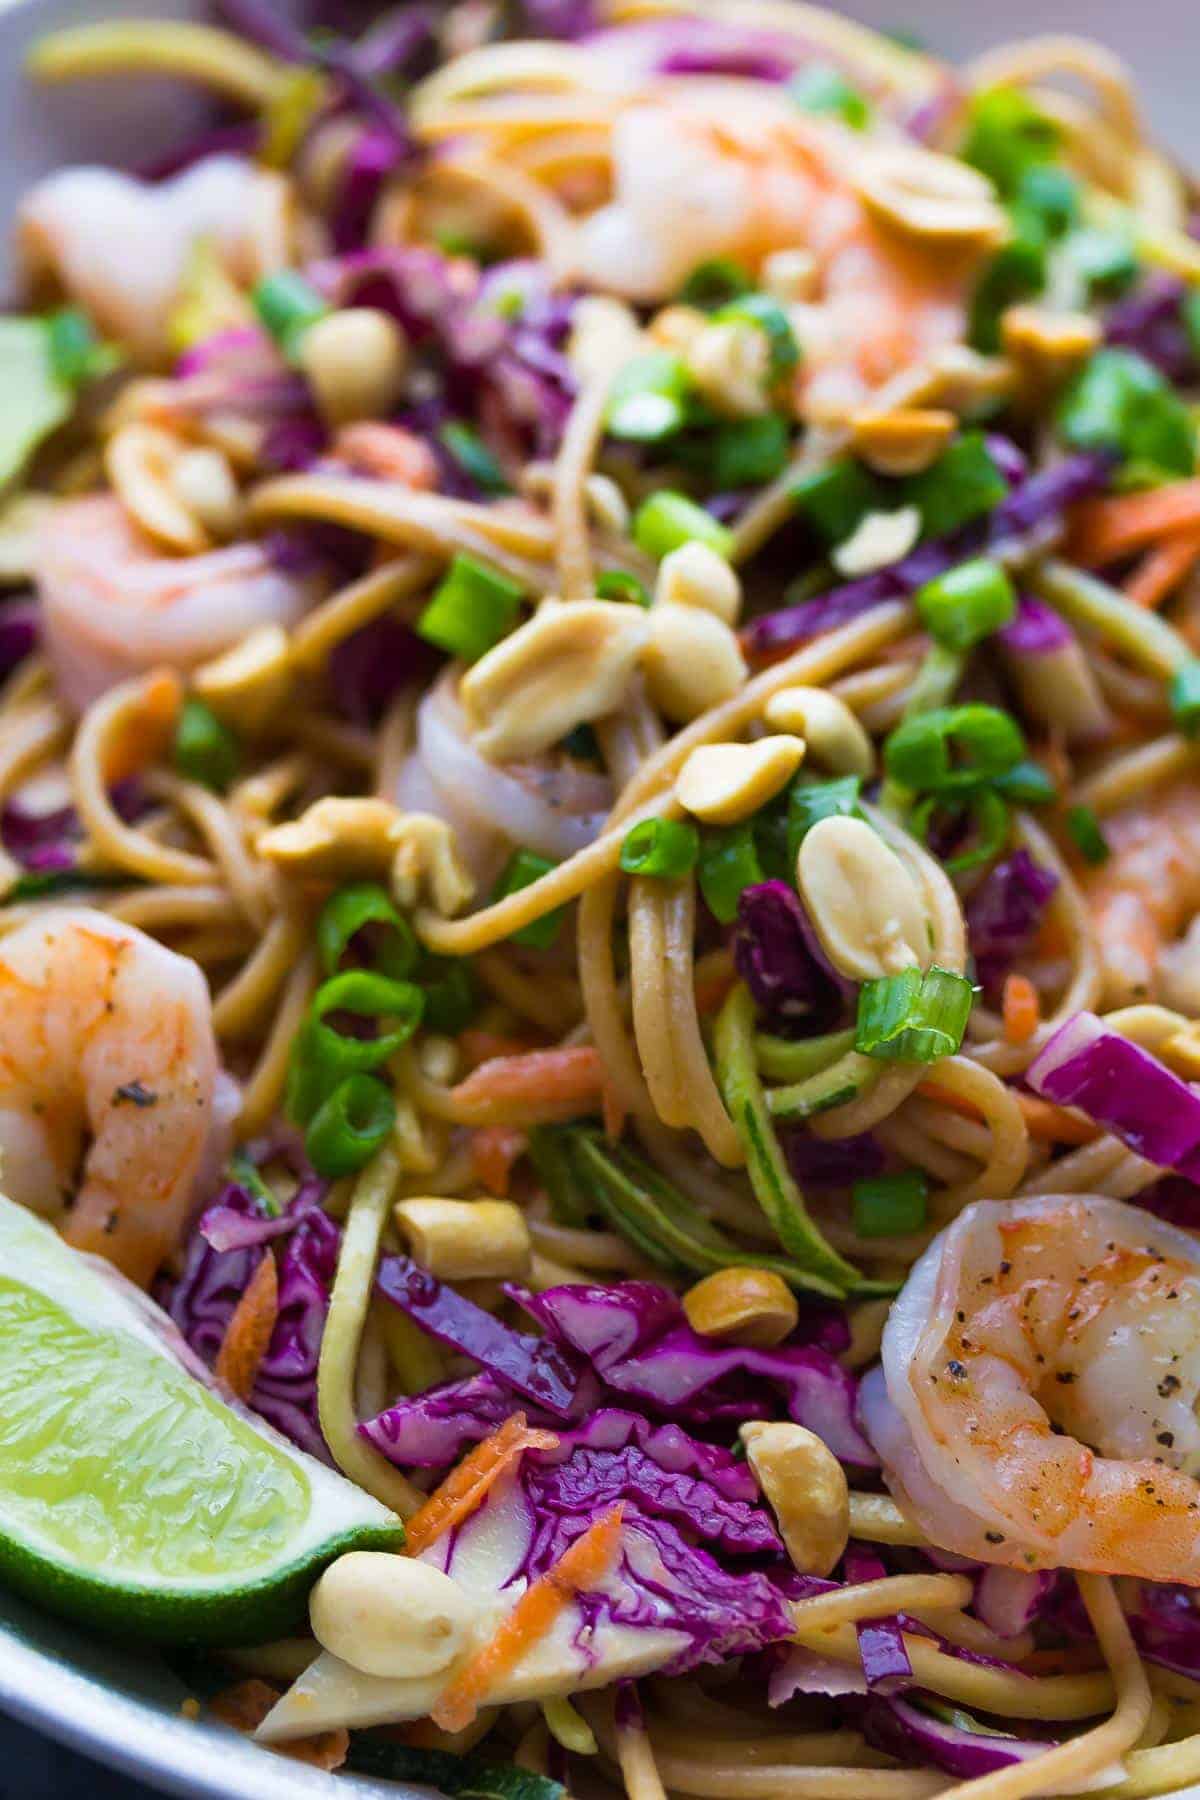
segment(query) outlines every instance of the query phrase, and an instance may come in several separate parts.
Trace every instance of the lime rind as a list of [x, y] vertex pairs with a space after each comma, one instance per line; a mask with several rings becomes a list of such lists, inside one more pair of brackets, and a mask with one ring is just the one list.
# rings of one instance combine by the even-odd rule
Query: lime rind
[[173, 1348], [174, 1328], [156, 1308], [102, 1265], [68, 1248], [47, 1224], [0, 1196], [0, 1580], [47, 1608], [117, 1634], [174, 1643], [250, 1643], [286, 1632], [302, 1620], [308, 1590], [325, 1565], [347, 1549], [400, 1547], [404, 1527], [386, 1508], [187, 1372]]

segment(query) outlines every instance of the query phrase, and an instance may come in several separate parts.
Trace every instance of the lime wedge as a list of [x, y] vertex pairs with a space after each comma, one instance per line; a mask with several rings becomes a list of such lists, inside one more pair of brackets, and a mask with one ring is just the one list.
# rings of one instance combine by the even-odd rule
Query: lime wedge
[[230, 1407], [182, 1366], [171, 1347], [171, 1328], [152, 1303], [67, 1245], [43, 1222], [0, 1195], [0, 1579], [46, 1607], [108, 1630], [163, 1642], [232, 1644], [260, 1641], [288, 1630], [302, 1617], [309, 1588], [327, 1563], [347, 1549], [394, 1547], [403, 1542], [403, 1527], [388, 1510], [249, 1415]]

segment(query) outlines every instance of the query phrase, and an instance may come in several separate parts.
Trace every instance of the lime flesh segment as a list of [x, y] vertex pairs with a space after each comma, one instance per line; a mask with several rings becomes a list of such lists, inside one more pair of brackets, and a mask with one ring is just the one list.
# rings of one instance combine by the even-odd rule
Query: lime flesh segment
[[344, 1549], [395, 1546], [403, 1541], [402, 1526], [385, 1508], [251, 1418], [231, 1408], [180, 1365], [169, 1349], [169, 1328], [143, 1298], [64, 1245], [51, 1229], [0, 1196], [0, 1577], [44, 1605], [123, 1634], [176, 1642], [258, 1641], [296, 1625], [313, 1580]]

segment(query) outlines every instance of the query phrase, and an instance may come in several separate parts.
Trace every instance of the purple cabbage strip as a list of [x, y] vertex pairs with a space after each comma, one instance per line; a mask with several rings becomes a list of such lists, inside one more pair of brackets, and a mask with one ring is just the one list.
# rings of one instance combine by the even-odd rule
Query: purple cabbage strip
[[580, 1397], [581, 1371], [575, 1359], [553, 1342], [514, 1331], [404, 1256], [383, 1258], [376, 1277], [376, 1291], [434, 1339], [471, 1358], [516, 1392], [559, 1419], [571, 1419]]
[[772, 880], [744, 888], [739, 898], [734, 950], [735, 965], [771, 1030], [785, 1034], [812, 1035], [831, 1029], [842, 1015], [855, 986], [839, 977], [826, 959], [797, 894], [783, 880]]
[[[76, 847], [85, 835], [73, 804], [42, 813], [32, 812], [18, 797], [6, 801], [0, 811], [0, 842], [5, 850], [30, 873], [39, 874], [68, 872], [78, 866]], [[115, 785], [109, 794], [114, 809], [124, 823], [133, 823], [148, 809], [149, 802], [139, 778], [131, 777]]]
[[1179, 1175], [1167, 1175], [1135, 1196], [1133, 1202], [1166, 1222], [1187, 1230], [1200, 1231], [1200, 1185]]
[[[270, 1236], [284, 1239], [278, 1252], [279, 1310], [275, 1328], [248, 1400], [252, 1408], [302, 1449], [324, 1461], [330, 1460], [318, 1422], [316, 1382], [320, 1347], [340, 1242], [339, 1229], [315, 1201], [324, 1188], [309, 1172], [284, 1216], [286, 1235], [272, 1228]], [[214, 1364], [231, 1317], [263, 1254], [276, 1254], [257, 1226], [279, 1227], [280, 1221], [264, 1219], [248, 1191], [231, 1182], [188, 1241], [181, 1274], [163, 1295], [163, 1304], [189, 1346], [210, 1368]], [[234, 1237], [232, 1218], [245, 1218], [247, 1240], [237, 1247], [215, 1249], [204, 1232], [207, 1223], [224, 1243]]]
[[313, 49], [303, 34], [283, 13], [267, 0], [215, 0], [216, 10], [235, 33], [283, 60], [300, 64], [309, 64], [316, 60]]
[[1034, 1092], [1059, 1104], [1079, 1107], [1085, 1114], [1114, 1133], [1129, 1148], [1150, 1161], [1194, 1180], [1200, 1180], [1200, 1093], [1142, 1047], [1108, 1029], [1096, 1015], [1083, 1010], [1058, 1029], [1028, 1069], [1025, 1079]]
[[985, 1566], [976, 1578], [973, 1608], [982, 1623], [1002, 1638], [1014, 1638], [1045, 1615], [1057, 1597], [1062, 1584], [1059, 1571], [1028, 1571], [995, 1564]]
[[811, 1345], [785, 1345], [771, 1351], [715, 1344], [692, 1331], [674, 1294], [654, 1284], [630, 1280], [615, 1287], [561, 1286], [535, 1295], [512, 1285], [506, 1290], [564, 1350], [588, 1358], [598, 1377], [613, 1391], [686, 1423], [764, 1417], [763, 1382], [783, 1392], [791, 1419], [818, 1431], [835, 1455], [854, 1465], [874, 1467], [876, 1458], [854, 1422], [857, 1382], [824, 1350]]
[[485, 1371], [448, 1383], [397, 1402], [375, 1418], [358, 1425], [359, 1432], [389, 1460], [401, 1467], [444, 1469], [458, 1460], [466, 1451], [495, 1431], [516, 1409], [524, 1410], [530, 1424], [556, 1429], [560, 1421], [536, 1408], [522, 1405], [513, 1392]]
[[999, 643], [1014, 656], [1042, 656], [1055, 653], [1077, 642], [1073, 632], [1056, 610], [1040, 599], [1027, 594], [1018, 596], [1017, 610], [1012, 620], [995, 634]]
[[328, 678], [334, 705], [340, 714], [355, 724], [368, 727], [376, 725], [395, 696], [406, 686], [422, 683], [430, 677], [438, 659], [431, 647], [418, 638], [410, 626], [392, 614], [382, 615], [339, 642], [328, 661]]
[[1196, 349], [1182, 314], [1183, 304], [1190, 291], [1184, 280], [1168, 275], [1158, 275], [1145, 282], [1137, 292], [1113, 306], [1106, 317], [1104, 331], [1106, 343], [1136, 351], [1173, 382], [1182, 383], [1194, 380], [1198, 374]]
[[862, 1726], [869, 1743], [908, 1764], [936, 1768], [965, 1781], [1039, 1756], [1053, 1748], [1057, 1740], [1022, 1739], [980, 1724], [975, 1731], [961, 1721], [969, 1717], [956, 1708], [954, 1722], [939, 1718], [912, 1701], [896, 1695], [871, 1701], [862, 1714]]
[[386, 182], [407, 161], [408, 149], [399, 148], [392, 133], [376, 126], [364, 129], [353, 144], [340, 173], [336, 200], [331, 209], [330, 224], [335, 248], [340, 254], [360, 249], [366, 240], [372, 216]]
[[40, 641], [40, 613], [36, 602], [12, 601], [0, 606], [0, 681], [6, 680], [23, 660], [37, 648]]
[[1046, 907], [1059, 886], [1058, 876], [1038, 863], [1022, 848], [996, 864], [967, 900], [965, 910], [968, 940], [981, 984], [989, 996], [993, 996], [1017, 957], [1033, 945]]
[[[889, 1694], [912, 1683], [912, 1668], [904, 1642], [900, 1620], [894, 1615], [857, 1621], [856, 1630], [863, 1672], [868, 1687], [872, 1692]], [[849, 1585], [858, 1585], [882, 1579], [888, 1574], [885, 1565], [877, 1556], [857, 1545], [851, 1545], [846, 1552], [843, 1564], [844, 1578]]]
[[413, 4], [401, 5], [386, 12], [357, 39], [349, 53], [354, 66], [366, 79], [401, 74], [408, 76], [424, 73], [436, 55], [437, 9], [418, 0]]
[[1193, 1679], [1200, 1678], [1200, 1616], [1195, 1609], [1195, 1590], [1180, 1586], [1143, 1582], [1138, 1585], [1138, 1605], [1128, 1616], [1131, 1630], [1140, 1652], [1147, 1660]]
[[849, 1188], [855, 1181], [872, 1178], [884, 1172], [887, 1160], [884, 1149], [869, 1132], [841, 1139], [819, 1140], [801, 1126], [783, 1130], [780, 1134], [789, 1168], [800, 1188]]
[[565, 41], [577, 41], [588, 36], [596, 30], [598, 24], [594, 0], [520, 0], [520, 9], [525, 35]]
[[1041, 528], [1056, 527], [1063, 512], [1071, 506], [1102, 491], [1107, 485], [1115, 460], [1111, 452], [1100, 450], [1072, 455], [1048, 469], [1035, 474], [1014, 489], [995, 509], [987, 521], [987, 541], [993, 547]]

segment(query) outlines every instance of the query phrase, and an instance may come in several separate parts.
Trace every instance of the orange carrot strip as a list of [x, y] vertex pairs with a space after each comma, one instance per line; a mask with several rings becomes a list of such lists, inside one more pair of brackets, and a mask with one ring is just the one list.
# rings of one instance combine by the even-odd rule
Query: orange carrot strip
[[527, 1149], [527, 1134], [504, 1125], [479, 1127], [472, 1135], [471, 1152], [472, 1172], [490, 1194], [504, 1199], [509, 1193], [513, 1167]]
[[1040, 1021], [1040, 1002], [1037, 990], [1027, 977], [1015, 973], [1007, 976], [1003, 985], [1002, 1014], [1005, 1039], [1012, 1044], [1020, 1044], [1028, 1041], [1033, 1035]]
[[106, 747], [105, 779], [109, 786], [143, 770], [163, 755], [170, 741], [184, 698], [183, 682], [178, 673], [169, 669], [157, 669], [143, 679], [138, 705], [124, 720], [120, 730], [112, 735]]
[[598, 1052], [593, 1046], [570, 1046], [491, 1058], [483, 1063], [452, 1090], [460, 1123], [478, 1125], [504, 1124], [517, 1128], [566, 1120], [596, 1110], [604, 1089], [604, 1068]]
[[418, 1555], [441, 1535], [477, 1509], [496, 1480], [529, 1448], [556, 1448], [559, 1441], [552, 1433], [530, 1429], [522, 1411], [512, 1415], [491, 1435], [476, 1446], [427, 1499], [415, 1515], [405, 1523], [405, 1548], [410, 1555]]
[[[279, 1699], [280, 1690], [257, 1678], [249, 1678], [221, 1691], [210, 1700], [207, 1710], [218, 1721], [246, 1735], [252, 1735]], [[349, 1749], [349, 1732], [344, 1728], [336, 1728], [275, 1746], [276, 1751], [295, 1760], [329, 1772], [339, 1769], [346, 1759]]]
[[1091, 1142], [1101, 1135], [1101, 1127], [1089, 1120], [1081, 1117], [1062, 1107], [1031, 1094], [1017, 1092], [1016, 1097], [1030, 1136], [1041, 1141], [1081, 1145]]
[[214, 1371], [241, 1400], [247, 1400], [253, 1388], [258, 1369], [270, 1343], [278, 1315], [278, 1283], [274, 1255], [268, 1250], [261, 1260], [231, 1317], [221, 1344]]
[[932, 1101], [971, 1120], [981, 1120], [983, 1115], [979, 1108], [969, 1099], [941, 1088], [934, 1080], [925, 1080], [918, 1085], [916, 1092], [922, 1097]]
[[1200, 528], [1200, 479], [1187, 479], [1144, 491], [1096, 499], [1082, 503], [1072, 512], [1068, 554], [1088, 566], [1100, 566], [1137, 551], [1175, 532]]
[[429, 1716], [444, 1730], [457, 1732], [469, 1724], [488, 1695], [534, 1643], [544, 1636], [574, 1595], [599, 1583], [616, 1555], [624, 1510], [620, 1502], [587, 1529], [546, 1573], [531, 1584], [485, 1646], [453, 1677]]
[[706, 1017], [719, 1011], [738, 977], [730, 962], [730, 966], [714, 968], [695, 983], [695, 999], [697, 1011], [701, 1017]]
[[371, 421], [360, 421], [340, 429], [334, 437], [333, 454], [362, 472], [398, 482], [414, 490], [432, 490], [438, 485], [439, 473], [436, 458], [423, 440], [404, 428]]
[[1181, 533], [1148, 550], [1139, 567], [1126, 583], [1124, 590], [1128, 598], [1136, 604], [1148, 609], [1158, 608], [1188, 575], [1200, 556], [1200, 530]]

